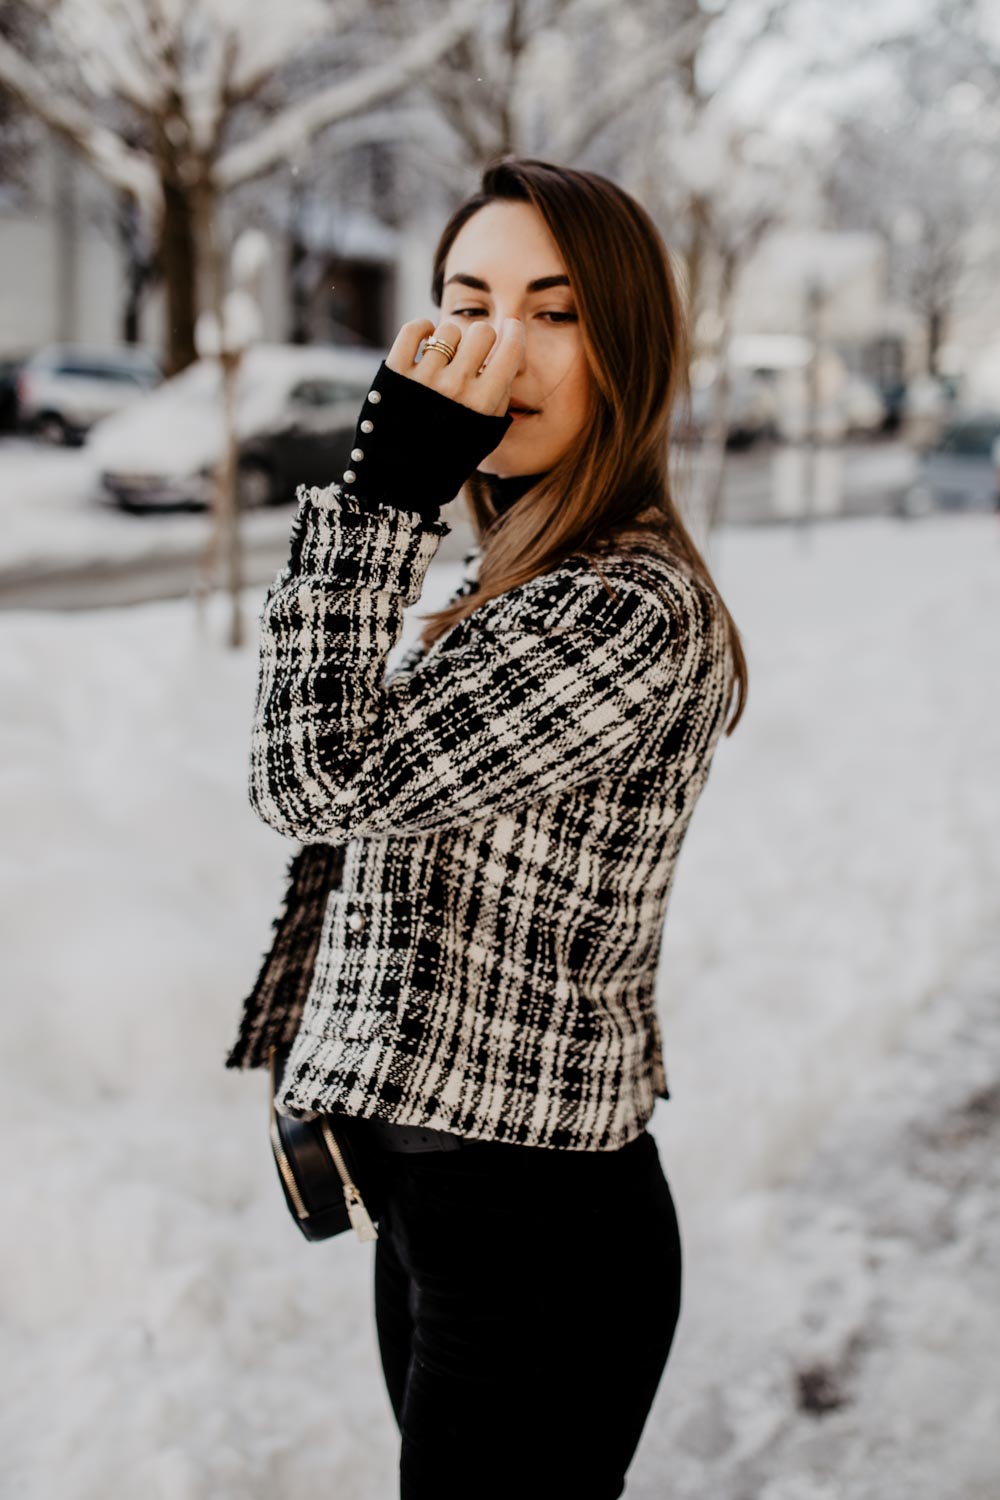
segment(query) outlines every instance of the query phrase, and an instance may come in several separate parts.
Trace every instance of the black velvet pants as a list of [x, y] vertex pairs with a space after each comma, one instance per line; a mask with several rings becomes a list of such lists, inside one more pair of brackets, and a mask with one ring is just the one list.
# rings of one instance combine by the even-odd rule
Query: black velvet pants
[[400, 1500], [612, 1500], [620, 1495], [668, 1356], [680, 1310], [681, 1242], [674, 1206], [653, 1137], [646, 1131], [619, 1151], [580, 1153], [476, 1140], [457, 1151], [420, 1154], [386, 1153], [390, 1186], [375, 1248], [375, 1313], [382, 1368], [400, 1434]]

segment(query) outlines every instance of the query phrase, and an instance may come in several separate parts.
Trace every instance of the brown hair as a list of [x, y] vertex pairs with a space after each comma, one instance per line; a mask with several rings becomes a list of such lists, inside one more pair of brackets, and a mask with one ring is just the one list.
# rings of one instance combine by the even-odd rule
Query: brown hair
[[496, 200], [527, 201], [538, 210], [563, 258], [572, 284], [590, 376], [590, 411], [579, 440], [516, 504], [498, 517], [490, 500], [488, 481], [475, 472], [463, 488], [482, 553], [476, 592], [424, 617], [424, 648], [486, 601], [557, 567], [572, 554], [594, 558], [629, 543], [656, 540], [708, 586], [723, 611], [735, 668], [727, 711], [738, 683], [739, 703], [725, 733], [731, 734], [742, 714], [747, 695], [747, 668], [738, 630], [674, 502], [669, 475], [669, 433], [677, 402], [688, 397], [689, 343], [685, 316], [667, 249], [653, 221], [635, 199], [603, 175], [507, 155], [486, 166], [479, 191], [456, 208], [442, 232], [434, 255], [432, 297], [441, 306], [445, 261], [459, 230], [479, 209]]

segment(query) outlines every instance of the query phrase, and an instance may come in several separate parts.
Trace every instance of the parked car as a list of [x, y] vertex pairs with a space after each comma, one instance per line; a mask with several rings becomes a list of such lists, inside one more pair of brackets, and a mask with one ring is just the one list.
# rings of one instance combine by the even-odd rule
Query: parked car
[[[384, 355], [376, 349], [260, 344], [249, 347], [237, 375], [238, 503], [246, 509], [292, 501], [299, 483], [327, 483], [349, 466], [359, 408]], [[200, 359], [129, 409], [98, 424], [89, 439], [102, 497], [132, 511], [177, 508], [203, 509], [210, 504], [225, 442], [220, 365], [215, 359]]]
[[918, 476], [900, 498], [899, 511], [911, 516], [925, 514], [937, 509], [1000, 509], [1000, 412], [978, 412], [956, 417], [945, 425], [936, 442], [922, 454]]
[[95, 422], [130, 405], [161, 383], [163, 373], [153, 352], [136, 346], [98, 348], [79, 345], [52, 345], [38, 351], [24, 362], [17, 380], [19, 426], [55, 444], [79, 444]]

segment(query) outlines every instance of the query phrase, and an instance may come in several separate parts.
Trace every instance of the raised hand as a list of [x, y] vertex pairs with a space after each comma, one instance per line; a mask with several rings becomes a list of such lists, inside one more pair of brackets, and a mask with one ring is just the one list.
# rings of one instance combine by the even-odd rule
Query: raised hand
[[[506, 415], [513, 383], [524, 359], [525, 347], [524, 327], [520, 319], [507, 317], [498, 340], [492, 325], [478, 320], [464, 332], [455, 322], [446, 321], [436, 326], [429, 320], [413, 320], [404, 324], [395, 338], [385, 362], [388, 368], [436, 391], [475, 411], [488, 415]], [[453, 359], [437, 349], [428, 349], [418, 363], [416, 357], [420, 344], [433, 335], [457, 350]]]

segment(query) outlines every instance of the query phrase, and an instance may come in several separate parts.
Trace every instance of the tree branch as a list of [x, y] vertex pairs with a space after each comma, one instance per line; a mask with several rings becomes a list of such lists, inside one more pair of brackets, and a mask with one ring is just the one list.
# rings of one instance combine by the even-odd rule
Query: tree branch
[[215, 183], [223, 191], [264, 174], [301, 149], [302, 143], [337, 121], [360, 113], [398, 93], [412, 80], [431, 67], [472, 28], [481, 11], [481, 0], [455, 0], [445, 18], [400, 50], [388, 63], [374, 66], [352, 79], [338, 82], [286, 111], [251, 140], [233, 147], [222, 155], [215, 168]]
[[552, 159], [570, 161], [579, 158], [601, 131], [627, 109], [641, 100], [644, 91], [663, 81], [664, 75], [676, 65], [679, 58], [694, 49], [714, 19], [711, 15], [700, 13], [676, 31], [667, 45], [647, 55], [635, 71], [624, 65], [616, 66], [611, 76], [611, 82], [601, 95], [588, 97], [585, 120], [580, 116], [575, 129], [571, 126], [556, 134], [549, 148]]
[[108, 182], [133, 196], [153, 223], [158, 221], [163, 205], [158, 176], [148, 155], [129, 147], [111, 131], [95, 122], [92, 112], [60, 91], [2, 37], [0, 37], [0, 79], [30, 111], [78, 150]]

